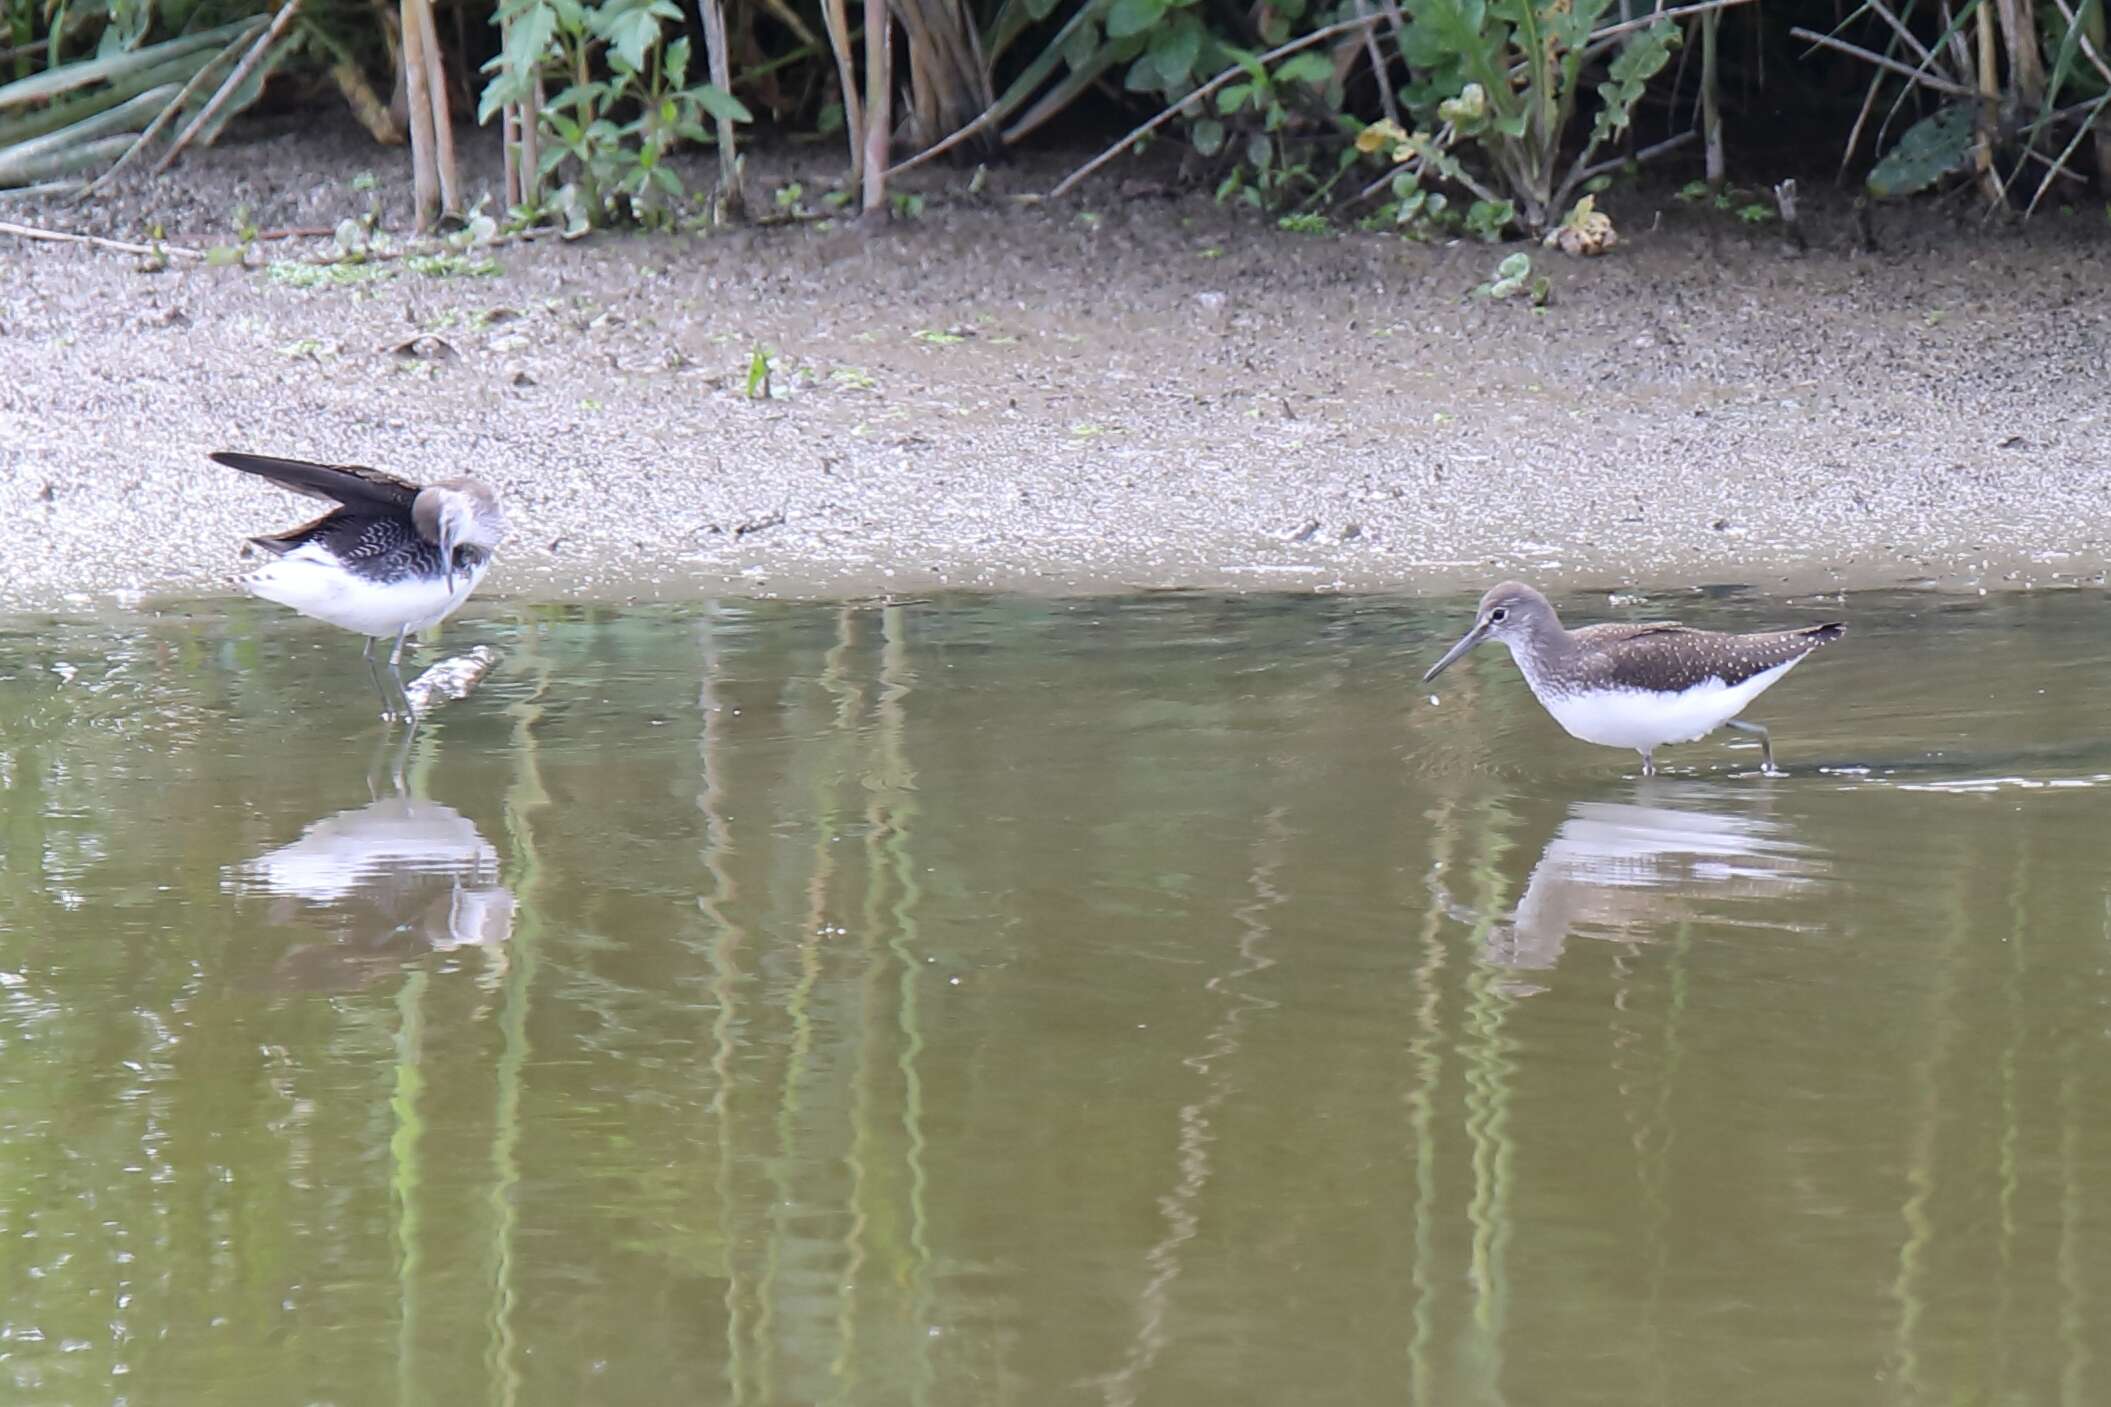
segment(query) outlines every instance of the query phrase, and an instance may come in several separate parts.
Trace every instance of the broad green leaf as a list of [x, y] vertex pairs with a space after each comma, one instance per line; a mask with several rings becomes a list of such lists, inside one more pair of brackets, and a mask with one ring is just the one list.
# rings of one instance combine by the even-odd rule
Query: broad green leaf
[[1106, 16], [1106, 28], [1109, 38], [1119, 38], [1140, 34], [1156, 25], [1165, 12], [1167, 0], [1115, 0]]
[[1225, 55], [1245, 71], [1256, 86], [1265, 86], [1269, 80], [1265, 67], [1261, 64], [1257, 55], [1250, 51], [1236, 46], [1225, 44], [1221, 46]]
[[1444, 100], [1438, 104], [1438, 116], [1441, 121], [1450, 122], [1463, 134], [1469, 134], [1478, 129], [1487, 114], [1486, 93], [1480, 84], [1468, 82], [1455, 98]]
[[597, 80], [588, 83], [568, 86], [545, 103], [544, 111], [546, 115], [557, 113], [576, 112], [584, 114], [593, 112], [607, 93], [607, 85]]
[[1079, 24], [1062, 46], [1062, 56], [1069, 69], [1074, 72], [1083, 71], [1094, 62], [1100, 49], [1101, 37], [1096, 25], [1089, 21]]
[[1634, 107], [1646, 90], [1647, 84], [1668, 62], [1671, 49], [1679, 45], [1681, 32], [1674, 23], [1666, 20], [1634, 34], [1608, 67], [1608, 80], [1597, 86], [1603, 104], [1595, 121], [1591, 140], [1595, 143], [1612, 138], [1628, 127]]
[[1253, 93], [1254, 87], [1249, 83], [1234, 83], [1218, 91], [1216, 100], [1218, 112], [1223, 115], [1229, 115], [1237, 111]]
[[1908, 129], [1867, 177], [1867, 189], [1879, 198], [1909, 195], [1926, 189], [1963, 164], [1975, 137], [1974, 115], [1970, 104], [1955, 104], [1927, 117]]
[[1204, 119], [1194, 123], [1190, 129], [1190, 139], [1196, 151], [1205, 157], [1214, 156], [1223, 148], [1226, 138], [1226, 130], [1223, 123], [1215, 119]]
[[171, 83], [135, 96], [128, 101], [59, 130], [17, 144], [0, 153], [0, 186], [24, 185], [100, 164], [89, 156], [75, 162], [68, 159], [68, 153], [100, 149], [99, 143], [124, 139], [145, 126], [181, 92], [181, 85]]
[[502, 51], [485, 65], [485, 70], [496, 74], [483, 92], [477, 120], [484, 124], [504, 103], [525, 101], [532, 91], [532, 81], [540, 69], [554, 34], [557, 17], [552, 6], [539, 1], [519, 8], [511, 17]]
[[1194, 15], [1183, 13], [1161, 27], [1153, 37], [1149, 56], [1169, 89], [1174, 89], [1191, 78], [1195, 64], [1200, 54], [1204, 33], [1203, 25]]
[[[241, 21], [212, 30], [177, 38], [143, 49], [89, 61], [63, 64], [0, 86], [0, 109], [28, 106], [100, 82], [118, 83], [127, 77], [205, 49], [221, 47], [251, 34], [253, 21]], [[191, 71], [208, 61], [201, 53]]]
[[657, 43], [660, 33], [660, 20], [651, 8], [626, 9], [607, 23], [605, 33], [612, 56], [628, 66], [631, 71], [640, 72], [644, 69], [649, 51]]
[[1307, 51], [1292, 56], [1281, 63], [1275, 70], [1274, 79], [1279, 84], [1302, 81], [1315, 88], [1323, 88], [1336, 77], [1334, 67], [1326, 57], [1318, 53]]
[[726, 119], [739, 123], [751, 123], [753, 119], [751, 112], [736, 98], [714, 85], [704, 84], [690, 90], [691, 95], [713, 118]]

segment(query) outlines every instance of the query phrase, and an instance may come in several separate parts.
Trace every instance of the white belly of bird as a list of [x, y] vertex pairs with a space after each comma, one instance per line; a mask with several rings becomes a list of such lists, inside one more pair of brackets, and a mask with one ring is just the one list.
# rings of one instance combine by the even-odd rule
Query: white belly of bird
[[381, 584], [350, 573], [334, 556], [313, 546], [304, 546], [273, 560], [243, 581], [247, 591], [338, 627], [373, 637], [392, 637], [406, 628], [412, 635], [430, 628], [458, 608], [474, 590], [487, 564], [456, 572], [452, 592], [442, 578], [408, 577]]
[[1562, 728], [1577, 739], [1601, 745], [1647, 751], [1661, 745], [1697, 740], [1739, 716], [1752, 701], [1796, 664], [1800, 656], [1729, 687], [1716, 678], [1674, 693], [1622, 688], [1602, 689], [1566, 694], [1542, 692], [1536, 683], [1533, 691]]

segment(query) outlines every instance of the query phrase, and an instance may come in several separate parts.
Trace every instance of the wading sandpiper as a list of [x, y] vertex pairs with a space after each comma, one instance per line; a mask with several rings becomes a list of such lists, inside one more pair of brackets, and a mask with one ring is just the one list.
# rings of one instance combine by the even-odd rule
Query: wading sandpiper
[[1423, 677], [1429, 682], [1482, 641], [1491, 637], [1508, 648], [1536, 698], [1570, 735], [1587, 742], [1639, 751], [1645, 776], [1654, 775], [1653, 751], [1664, 744], [1697, 740], [1723, 725], [1760, 737], [1763, 773], [1776, 774], [1769, 736], [1764, 726], [1740, 720], [1738, 714], [1810, 652], [1842, 635], [1845, 623], [1831, 622], [1796, 629], [1746, 634], [1710, 632], [1670, 623], [1608, 623], [1566, 630], [1544, 595], [1523, 583], [1507, 582], [1490, 589], [1480, 601], [1475, 624]]
[[[215, 462], [258, 476], [292, 492], [338, 505], [321, 517], [282, 532], [248, 539], [275, 558], [242, 582], [250, 593], [368, 637], [365, 658], [382, 699], [384, 720], [416, 717], [398, 668], [406, 636], [430, 628], [460, 607], [480, 582], [507, 527], [495, 492], [473, 478], [459, 478], [423, 486], [378, 470], [234, 452], [214, 452]], [[395, 636], [386, 666], [395, 697], [384, 687], [374, 661], [375, 640]]]

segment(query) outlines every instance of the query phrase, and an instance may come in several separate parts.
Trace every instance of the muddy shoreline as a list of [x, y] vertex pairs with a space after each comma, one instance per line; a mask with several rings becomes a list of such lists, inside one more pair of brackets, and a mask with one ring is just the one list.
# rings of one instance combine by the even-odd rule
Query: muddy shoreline
[[[951, 587], [1065, 592], [1164, 588], [1437, 591], [1519, 574], [1551, 586], [1744, 584], [1794, 592], [1905, 584], [1994, 589], [2101, 581], [2111, 552], [2111, 226], [2089, 209], [1995, 230], [1928, 205], [1883, 215], [1879, 254], [1856, 253], [1839, 200], [1810, 200], [1811, 251], [1791, 257], [1776, 233], [1678, 203], [1671, 184], [1608, 194], [1624, 243], [1603, 260], [1534, 253], [1555, 294], [1545, 311], [1471, 296], [1506, 250], [1417, 244], [1355, 230], [1311, 236], [1117, 177], [1060, 206], [1018, 203], [1063, 163], [996, 170], [977, 196], [961, 171], [918, 171], [924, 214], [875, 233], [815, 222], [683, 237], [612, 235], [499, 249], [496, 275], [423, 276], [403, 268], [344, 286], [305, 287], [264, 270], [185, 266], [147, 273], [122, 255], [0, 238], [0, 609], [62, 610], [228, 588], [243, 535], [287, 526], [307, 506], [212, 466], [204, 453], [224, 447], [374, 463], [420, 478], [475, 471], [502, 488], [517, 526], [486, 591], [523, 599], [662, 599], [724, 593], [824, 596]], [[266, 119], [172, 176], [86, 209], [0, 205], [0, 218], [117, 236], [154, 228], [199, 248], [226, 241], [239, 213], [261, 227], [331, 224], [378, 198], [393, 218], [409, 185], [403, 158], [336, 127], [291, 135]], [[837, 152], [798, 148], [756, 156], [749, 177], [762, 198], [789, 180], [818, 195], [841, 165]], [[748, 394], [758, 348], [771, 360], [768, 395]]]

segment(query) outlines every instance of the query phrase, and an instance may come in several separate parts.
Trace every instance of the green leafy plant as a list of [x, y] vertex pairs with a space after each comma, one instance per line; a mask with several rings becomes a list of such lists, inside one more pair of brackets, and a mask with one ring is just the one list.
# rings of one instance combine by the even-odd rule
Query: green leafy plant
[[1508, 255], [1498, 264], [1494, 278], [1474, 288], [1474, 295], [1495, 300], [1504, 300], [1525, 296], [1534, 307], [1544, 307], [1551, 297], [1551, 282], [1545, 275], [1534, 277], [1530, 255], [1520, 252]]
[[[1574, 0], [1542, 6], [1534, 0], [1420, 0], [1400, 45], [1409, 67], [1428, 75], [1411, 94], [1420, 124], [1412, 131], [1390, 121], [1374, 123], [1358, 136], [1358, 148], [1399, 166], [1393, 194], [1410, 217], [1420, 216], [1411, 196], [1433, 180], [1460, 185], [1485, 204], [1478, 228], [1485, 231], [1503, 202], [1512, 206], [1510, 220], [1535, 233], [1548, 227], [1578, 189], [1605, 171], [1592, 161], [1602, 146], [1624, 134], [1648, 82], [1664, 67], [1681, 34], [1671, 20], [1601, 25], [1613, 0]], [[1565, 160], [1565, 146], [1588, 64], [1609, 56], [1604, 80], [1596, 84], [1597, 112], [1579, 153]], [[1469, 170], [1456, 152], [1462, 144], [1479, 152], [1486, 175]]]
[[688, 192], [667, 157], [678, 143], [710, 144], [716, 140], [705, 119], [750, 122], [753, 114], [732, 95], [710, 82], [689, 83], [691, 51], [687, 36], [662, 43], [662, 25], [683, 20], [674, 0], [606, 0], [593, 6], [581, 0], [503, 0], [499, 17], [506, 33], [503, 50], [484, 66], [492, 76], [480, 98], [479, 121], [487, 121], [505, 106], [528, 100], [538, 78], [566, 84], [542, 106], [540, 121], [548, 143], [540, 150], [540, 174], [564, 180], [549, 205], [595, 226], [630, 221], [649, 226], [670, 224]]
[[1515, 205], [1509, 200], [1493, 201], [1478, 198], [1471, 204], [1463, 220], [1466, 231], [1485, 242], [1494, 243], [1503, 238], [1506, 231], [1516, 220]]

